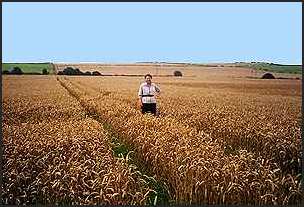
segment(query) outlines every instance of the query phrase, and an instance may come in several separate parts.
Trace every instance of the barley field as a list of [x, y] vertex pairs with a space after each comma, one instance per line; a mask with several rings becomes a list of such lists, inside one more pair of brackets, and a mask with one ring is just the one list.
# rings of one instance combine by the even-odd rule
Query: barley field
[[[153, 77], [152, 81], [160, 86], [162, 92], [158, 98], [158, 108], [159, 116], [142, 115], [136, 104], [137, 94], [140, 83], [144, 81], [143, 77], [116, 77], [106, 76], [92, 77], [70, 76], [2, 76], [3, 82], [2, 90], [3, 178], [2, 202], [10, 205], [35, 204], [109, 204], [113, 205], [122, 204], [148, 205], [163, 204], [229, 204], [276, 205], [300, 204], [303, 198], [302, 185], [302, 170], [301, 111], [302, 81], [294, 79], [276, 79], [272, 80], [258, 79], [263, 72], [245, 68], [182, 66], [172, 64], [167, 66], [153, 65], [77, 65], [82, 70], [97, 70], [102, 73], [115, 74], [144, 74], [149, 73], [159, 75], [171, 74], [176, 70], [180, 70], [184, 77]], [[115, 151], [118, 145], [125, 147], [125, 153], [120, 154]], [[57, 70], [62, 69], [64, 65], [58, 65]], [[292, 77], [285, 73], [283, 77]]]

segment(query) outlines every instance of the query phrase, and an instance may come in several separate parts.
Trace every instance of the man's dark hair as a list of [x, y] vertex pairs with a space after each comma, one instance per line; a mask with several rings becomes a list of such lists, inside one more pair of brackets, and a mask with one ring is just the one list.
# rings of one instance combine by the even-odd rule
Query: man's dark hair
[[152, 75], [151, 74], [147, 74], [143, 77], [146, 78], [148, 75], [152, 80]]

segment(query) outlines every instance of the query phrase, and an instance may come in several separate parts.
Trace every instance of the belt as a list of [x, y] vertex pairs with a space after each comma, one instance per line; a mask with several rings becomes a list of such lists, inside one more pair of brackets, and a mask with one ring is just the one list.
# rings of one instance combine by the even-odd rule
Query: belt
[[143, 97], [153, 97], [155, 95], [149, 95], [151, 94], [147, 95], [140, 95]]

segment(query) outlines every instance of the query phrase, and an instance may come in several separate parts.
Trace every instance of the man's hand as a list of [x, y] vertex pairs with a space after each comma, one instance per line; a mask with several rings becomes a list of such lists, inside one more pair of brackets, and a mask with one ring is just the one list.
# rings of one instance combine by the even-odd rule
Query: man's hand
[[138, 97], [137, 106], [140, 110], [141, 109], [143, 105], [140, 97], [139, 99]]

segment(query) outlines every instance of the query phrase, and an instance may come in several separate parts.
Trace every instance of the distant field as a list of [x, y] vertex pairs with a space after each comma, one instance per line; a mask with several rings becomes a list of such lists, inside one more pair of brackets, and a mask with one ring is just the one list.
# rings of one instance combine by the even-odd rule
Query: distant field
[[14, 67], [16, 66], [20, 68], [21, 68], [24, 73], [42, 73], [42, 71], [45, 67], [51, 74], [52, 70], [52, 67], [50, 63], [2, 63], [2, 71], [6, 70], [8, 71]]
[[[261, 78], [267, 69], [264, 70], [260, 69], [253, 70], [253, 63], [212, 64], [205, 65], [201, 64], [190, 64], [186, 65], [178, 64], [142, 64], [144, 63], [136, 64], [112, 64], [90, 63], [55, 63], [55, 66], [58, 71], [61, 71], [68, 66], [79, 69], [84, 72], [88, 71], [92, 72], [97, 71], [104, 75], [112, 75], [116, 76], [129, 75], [143, 76], [148, 73], [152, 74], [154, 77], [167, 76], [172, 76], [174, 73], [174, 71], [179, 71], [183, 73], [183, 77], [196, 77], [202, 80], [208, 80], [212, 77], [213, 78], [220, 79], [227, 76], [235, 78]], [[286, 71], [282, 72], [277, 69], [276, 72], [272, 71], [273, 75], [278, 79], [283, 78], [289, 78], [293, 79], [297, 78], [301, 79], [301, 69], [299, 69], [293, 73], [289, 68], [289, 70], [285, 68]]]
[[285, 73], [298, 74], [302, 74], [302, 66], [300, 65], [285, 65], [269, 63], [245, 63], [243, 64], [238, 64], [238, 66], [244, 67], [249, 67], [257, 70], [273, 72], [280, 73]]
[[[194, 69], [203, 68], [201, 69], [210, 68], [210, 69], [221, 68], [238, 67], [255, 69], [262, 72], [265, 71], [276, 73], [295, 74], [302, 74], [302, 65], [285, 65], [279, 64], [258, 62], [256, 63], [243, 63], [238, 63], [224, 64], [179, 64], [175, 63], [155, 64], [150, 64], [146, 63], [136, 64], [56, 64], [57, 70], [63, 70], [65, 67], [70, 66], [76, 67], [84, 71], [91, 71], [91, 72], [95, 70], [103, 73], [104, 74], [114, 74], [113, 68], [115, 70], [115, 74], [125, 74], [127, 68], [127, 74], [132, 74], [137, 73], [142, 75], [146, 73], [148, 68], [148, 72], [160, 75], [172, 75], [174, 70], [180, 70], [187, 69], [187, 74], [190, 69]], [[52, 73], [52, 65], [49, 63], [2, 63], [2, 71], [9, 70], [15, 66], [20, 67], [24, 73], [42, 73], [43, 68], [47, 68], [48, 72]], [[128, 69], [132, 68], [132, 70]]]

